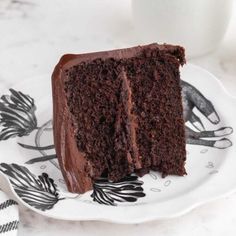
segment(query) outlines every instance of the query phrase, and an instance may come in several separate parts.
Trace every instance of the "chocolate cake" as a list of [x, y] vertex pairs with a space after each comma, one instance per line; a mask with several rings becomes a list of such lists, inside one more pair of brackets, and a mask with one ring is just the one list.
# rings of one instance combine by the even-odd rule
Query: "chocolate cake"
[[82, 193], [92, 189], [94, 181], [102, 176], [106, 177], [111, 181], [117, 181], [132, 173], [136, 173], [141, 176], [152, 170], [160, 171], [163, 177], [170, 174], [182, 176], [186, 173], [184, 166], [186, 158], [185, 143], [185, 138], [179, 67], [185, 63], [184, 50], [181, 46], [151, 44], [149, 45], [110, 51], [73, 55], [69, 54], [63, 56], [56, 67], [52, 76], [54, 141], [58, 160], [69, 191], [73, 192]]

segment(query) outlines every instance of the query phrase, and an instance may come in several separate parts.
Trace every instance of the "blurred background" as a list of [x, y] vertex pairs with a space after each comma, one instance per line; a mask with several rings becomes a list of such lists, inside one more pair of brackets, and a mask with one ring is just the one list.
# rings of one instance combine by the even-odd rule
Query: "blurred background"
[[235, 81], [236, 69], [236, 2], [232, 0], [204, 0], [194, 1], [178, 0], [174, 1], [168, 0], [150, 0], [146, 1], [140, 0], [121, 0], [117, 1], [107, 0], [88, 0], [84, 1], [78, 0], [53, 0], [49, 1], [43, 0], [0, 0], [0, 54], [0, 79], [9, 82], [13, 82], [46, 73], [50, 74], [62, 53], [78, 53], [110, 49], [155, 42], [179, 43], [186, 47], [186, 51], [189, 61], [202, 66], [220, 78], [224, 77], [224, 84], [230, 92], [236, 94], [236, 83], [232, 86], [231, 81]]

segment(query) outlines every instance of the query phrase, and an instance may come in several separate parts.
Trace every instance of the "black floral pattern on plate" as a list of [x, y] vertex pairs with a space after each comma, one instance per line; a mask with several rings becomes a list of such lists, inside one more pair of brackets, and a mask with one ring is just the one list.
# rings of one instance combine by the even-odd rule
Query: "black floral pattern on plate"
[[[26, 203], [35, 208], [43, 211], [52, 209], [57, 202], [61, 200], [65, 199], [65, 197], [61, 198], [59, 196], [59, 191], [53, 179], [49, 177], [47, 173], [43, 173], [37, 177], [30, 171], [24, 166], [19, 165], [14, 163], [12, 164], [0, 163], [0, 171], [6, 175], [9, 179], [17, 195]], [[93, 192], [91, 195], [94, 201], [100, 204], [116, 206], [118, 202], [136, 202], [140, 198], [145, 197], [142, 186], [144, 181], [140, 181], [137, 176], [131, 175], [133, 176], [128, 176], [118, 182], [113, 183], [104, 178], [98, 180], [94, 183], [94, 187]]]
[[0, 140], [6, 140], [13, 137], [18, 136], [20, 137], [28, 135], [35, 129], [37, 128], [37, 120], [35, 114], [36, 107], [34, 101], [30, 96], [26, 95], [19, 91], [15, 91], [14, 89], [10, 89], [10, 95], [3, 95], [0, 100]]
[[[34, 157], [33, 159], [28, 160], [28, 161], [24, 163], [26, 164], [36, 164], [34, 163], [44, 162], [49, 160], [56, 159], [56, 154], [51, 154], [53, 155], [43, 155], [38, 157]], [[54, 145], [42, 146], [34, 146], [21, 143], [19, 143], [17, 144], [24, 148], [30, 150], [41, 151], [50, 150], [54, 149]]]
[[94, 183], [93, 189], [93, 193], [91, 195], [94, 201], [95, 201], [101, 204], [107, 205], [111, 205], [116, 206], [118, 202], [135, 202], [140, 198], [145, 197], [145, 194], [143, 189], [142, 186], [144, 184], [143, 181], [139, 180], [137, 176], [135, 175], [130, 175], [132, 176], [128, 176], [117, 182], [109, 182], [106, 178], [102, 178]]
[[46, 130], [52, 130], [52, 128], [46, 127], [52, 123], [51, 119], [39, 127], [37, 125], [37, 119], [35, 115], [36, 107], [35, 103], [33, 98], [19, 91], [17, 91], [11, 88], [10, 90], [10, 95], [3, 95], [0, 99], [0, 141], [5, 140], [16, 137], [16, 136], [21, 137], [29, 135], [33, 130], [37, 130], [34, 138], [36, 146], [18, 143], [21, 147], [28, 149], [39, 151], [41, 155], [30, 160], [25, 164], [35, 164], [33, 163], [48, 161], [52, 163], [55, 167], [59, 169], [58, 163], [54, 160], [57, 156], [55, 154], [51, 155], [47, 155], [44, 150], [49, 150], [54, 149], [54, 145], [49, 145], [45, 147], [40, 146], [40, 140], [42, 133]]
[[[230, 139], [224, 137], [233, 133], [233, 127], [222, 127], [218, 129], [210, 130], [205, 130], [204, 125], [199, 117], [195, 113], [195, 108], [200, 111], [201, 114], [207, 118], [210, 123], [216, 125], [220, 122], [220, 118], [214, 106], [211, 101], [206, 98], [197, 88], [190, 84], [185, 81], [181, 80], [182, 93], [183, 111], [184, 119], [186, 123], [185, 128], [186, 139], [186, 143], [189, 144], [203, 146], [207, 146], [220, 149], [225, 149], [230, 147], [233, 145]], [[188, 121], [191, 126], [187, 125]], [[212, 138], [217, 138], [213, 141]]]
[[[26, 144], [19, 142], [18, 144], [23, 148], [34, 151], [39, 152], [40, 156], [33, 157], [24, 164], [33, 164], [48, 161], [59, 169], [58, 163], [56, 159], [56, 154], [47, 154], [48, 149], [53, 151], [55, 145], [51, 144], [42, 147], [40, 140], [42, 135], [45, 131], [52, 131], [52, 122], [51, 119], [39, 127], [35, 116], [36, 106], [33, 98], [19, 91], [10, 88], [10, 95], [3, 95], [0, 99], [0, 141], [15, 137], [20, 137], [29, 135], [34, 130], [38, 130], [34, 134], [34, 144]], [[221, 121], [214, 107], [209, 100], [208, 100], [193, 86], [183, 81], [181, 82], [184, 113], [185, 122], [188, 122], [199, 131], [195, 131], [186, 125], [186, 143], [223, 149], [229, 147], [233, 144], [228, 138], [220, 138], [234, 133], [232, 127], [222, 127], [216, 130], [205, 130], [200, 118], [195, 115], [193, 110], [196, 106], [208, 119], [211, 123], [216, 124]], [[15, 191], [20, 198], [28, 204], [33, 207], [43, 211], [52, 209], [58, 201], [64, 199], [59, 197], [59, 191], [53, 179], [50, 178], [47, 173], [43, 173], [37, 176], [32, 173], [24, 166], [16, 164], [10, 164], [2, 163], [0, 166], [0, 171], [4, 173], [9, 179]], [[115, 206], [119, 203], [128, 202], [136, 202], [139, 198], [146, 197], [142, 186], [145, 184], [134, 175], [131, 175], [117, 182], [111, 182], [104, 178], [102, 178], [94, 183], [94, 188], [91, 196], [93, 200], [99, 204], [102, 204]], [[218, 138], [215, 140], [210, 140], [210, 138]]]
[[47, 173], [43, 173], [37, 177], [29, 171], [26, 167], [16, 164], [12, 164], [0, 163], [0, 171], [6, 175], [9, 179], [17, 195], [25, 202], [34, 208], [39, 209], [43, 211], [47, 210], [52, 209], [55, 204], [60, 200], [65, 198], [59, 198], [59, 194], [58, 191], [57, 186], [54, 182], [54, 180], [49, 177]]

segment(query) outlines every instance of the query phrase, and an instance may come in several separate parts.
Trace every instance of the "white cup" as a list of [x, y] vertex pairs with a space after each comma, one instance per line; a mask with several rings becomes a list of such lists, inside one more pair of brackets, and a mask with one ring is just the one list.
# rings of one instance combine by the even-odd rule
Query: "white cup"
[[186, 48], [186, 57], [193, 57], [202, 55], [215, 49], [221, 41], [226, 31], [229, 21], [233, 4], [233, 0], [132, 0], [132, 7], [134, 23], [137, 38], [143, 43], [148, 43], [152, 42], [178, 44]]

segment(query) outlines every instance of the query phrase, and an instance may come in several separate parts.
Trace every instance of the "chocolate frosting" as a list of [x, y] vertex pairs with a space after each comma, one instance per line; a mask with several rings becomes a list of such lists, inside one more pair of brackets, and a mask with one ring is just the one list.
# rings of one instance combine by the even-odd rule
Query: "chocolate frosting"
[[134, 114], [132, 114], [132, 93], [129, 80], [127, 78], [127, 73], [126, 75], [124, 68], [121, 73], [121, 77], [123, 82], [122, 85], [123, 92], [126, 93], [127, 96], [123, 96], [121, 97], [126, 98], [124, 102], [125, 104], [126, 102], [127, 123], [128, 125], [127, 124], [128, 133], [130, 137], [130, 145], [132, 149], [132, 155], [134, 159], [131, 158], [131, 153], [129, 152], [127, 153], [128, 157], [127, 158], [128, 160], [132, 160], [132, 162], [134, 165], [134, 169], [139, 169], [143, 167], [141, 165], [142, 163], [139, 157], [139, 153], [137, 144], [136, 139], [136, 134], [137, 122], [136, 118]]
[[[54, 70], [52, 77], [53, 110], [53, 124], [54, 140], [57, 157], [65, 180], [69, 191], [74, 192], [82, 193], [92, 189], [93, 182], [90, 176], [93, 176], [93, 170], [92, 166], [86, 158], [84, 153], [78, 150], [75, 138], [76, 131], [76, 122], [74, 121], [67, 104], [66, 95], [64, 89], [64, 83], [66, 74], [65, 71], [70, 68], [83, 62], [88, 62], [97, 58], [105, 59], [109, 58], [120, 59], [135, 57], [145, 48], [158, 48], [159, 50], [163, 50], [179, 59], [180, 65], [185, 63], [184, 59], [181, 55], [183, 54], [181, 47], [164, 44], [163, 45], [153, 44], [145, 46], [139, 46], [131, 48], [100, 52], [81, 54], [67, 54], [62, 57]], [[133, 161], [136, 169], [141, 168], [141, 163], [139, 157], [138, 148], [136, 142], [136, 123], [135, 118], [130, 112], [132, 104], [131, 103], [131, 90], [125, 72], [122, 72], [123, 81], [123, 85], [128, 94], [127, 107], [129, 130], [131, 135], [132, 151], [135, 157]], [[127, 155], [127, 159], [131, 161], [131, 156], [129, 152]]]

